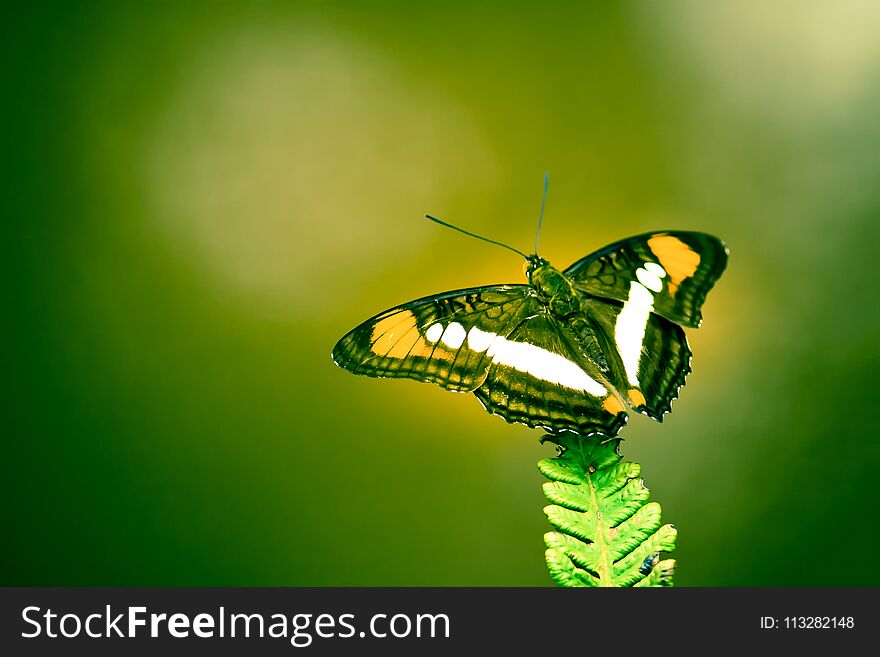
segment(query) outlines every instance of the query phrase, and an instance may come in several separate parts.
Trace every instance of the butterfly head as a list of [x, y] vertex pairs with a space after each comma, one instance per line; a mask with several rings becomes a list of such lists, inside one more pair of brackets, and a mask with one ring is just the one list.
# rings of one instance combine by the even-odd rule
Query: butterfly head
[[526, 257], [526, 262], [524, 265], [524, 272], [531, 283], [533, 274], [538, 270], [549, 265], [548, 261], [535, 254]]

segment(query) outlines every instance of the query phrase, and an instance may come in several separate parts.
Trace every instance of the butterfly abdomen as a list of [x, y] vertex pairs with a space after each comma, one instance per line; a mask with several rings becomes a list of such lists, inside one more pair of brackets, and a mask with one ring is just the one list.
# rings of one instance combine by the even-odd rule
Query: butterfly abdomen
[[587, 319], [582, 315], [574, 318], [570, 323], [570, 327], [584, 355], [597, 366], [603, 375], [607, 376], [609, 372], [609, 365], [598, 337], [596, 328], [591, 321]]

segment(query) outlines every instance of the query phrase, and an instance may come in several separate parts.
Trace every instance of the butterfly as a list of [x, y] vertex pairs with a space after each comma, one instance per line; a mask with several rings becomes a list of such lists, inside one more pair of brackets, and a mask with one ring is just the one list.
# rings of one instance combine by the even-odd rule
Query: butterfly
[[475, 394], [487, 411], [509, 421], [548, 431], [615, 436], [627, 422], [627, 407], [661, 422], [689, 374], [691, 355], [683, 327], [696, 328], [701, 324], [701, 308], [709, 291], [727, 266], [728, 251], [722, 240], [702, 232], [660, 231], [630, 237], [593, 252], [560, 272], [537, 254], [528, 255], [502, 243], [484, 238], [427, 215], [433, 221], [517, 252], [526, 259], [527, 284], [503, 284], [457, 290], [429, 296], [386, 310], [356, 327], [336, 343], [331, 355], [336, 364], [353, 373], [374, 377], [408, 378], [436, 384], [449, 391]]

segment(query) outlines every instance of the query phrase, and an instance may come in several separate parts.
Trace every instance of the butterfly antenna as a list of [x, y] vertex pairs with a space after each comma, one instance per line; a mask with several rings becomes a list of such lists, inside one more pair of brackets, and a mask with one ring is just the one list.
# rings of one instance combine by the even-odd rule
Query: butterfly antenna
[[431, 215], [425, 215], [426, 218], [434, 222], [486, 242], [500, 246], [516, 253], [527, 259], [530, 258], [526, 254], [508, 245], [476, 234], [460, 228]]
[[549, 183], [549, 173], [545, 172], [543, 193], [542, 198], [541, 207], [535, 240], [535, 255], [538, 254], [539, 239], [544, 215]]

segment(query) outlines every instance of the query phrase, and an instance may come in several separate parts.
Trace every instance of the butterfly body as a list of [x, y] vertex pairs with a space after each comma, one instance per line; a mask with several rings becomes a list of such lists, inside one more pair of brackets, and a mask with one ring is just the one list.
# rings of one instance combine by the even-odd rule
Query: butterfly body
[[610, 245], [559, 271], [538, 255], [527, 256], [527, 284], [499, 285], [453, 291], [419, 299], [385, 311], [358, 326], [339, 341], [333, 351], [334, 362], [353, 373], [376, 377], [412, 378], [458, 392], [473, 392], [488, 411], [507, 420], [554, 432], [603, 433], [613, 437], [626, 422], [627, 407], [661, 421], [690, 371], [690, 352], [682, 326], [699, 326], [702, 301], [727, 264], [727, 249], [717, 238], [701, 233], [665, 231], [638, 236]]
[[567, 323], [578, 344], [585, 352], [587, 357], [603, 372], [608, 372], [608, 365], [597, 336], [597, 329], [584, 313], [584, 306], [589, 304], [589, 295], [578, 293], [573, 283], [561, 272], [553, 267], [546, 260], [540, 259], [541, 263], [532, 270], [527, 270], [530, 285], [534, 288], [539, 300], [543, 305], [545, 312], [549, 312], [556, 321]]
[[550, 265], [546, 260], [533, 270], [529, 276], [529, 282], [537, 294], [539, 299], [548, 306], [551, 312], [562, 320], [576, 314], [581, 310], [580, 303], [569, 280], [560, 272]]

